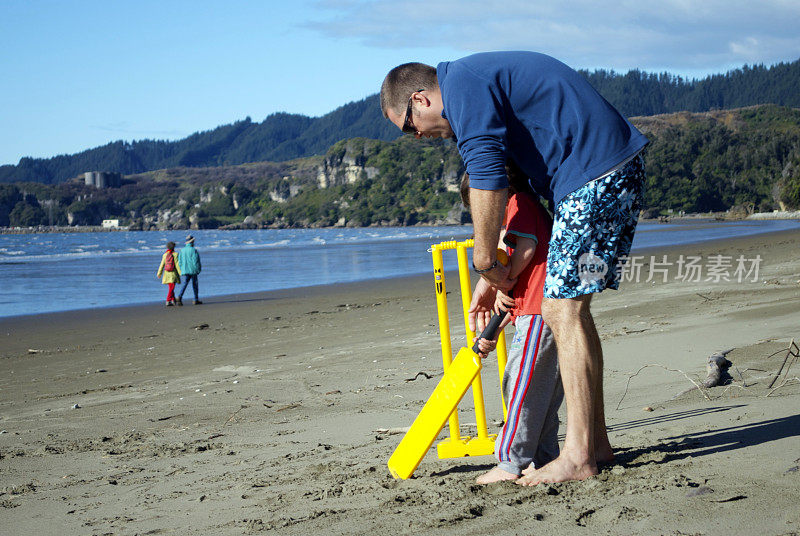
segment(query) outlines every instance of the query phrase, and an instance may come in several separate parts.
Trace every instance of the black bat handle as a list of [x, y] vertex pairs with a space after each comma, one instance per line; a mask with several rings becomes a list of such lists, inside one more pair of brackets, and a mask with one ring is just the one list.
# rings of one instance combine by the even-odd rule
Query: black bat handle
[[507, 312], [507, 311], [501, 309], [500, 312], [493, 315], [489, 322], [480, 334], [472, 349], [475, 353], [479, 353], [479, 346], [478, 344], [480, 339], [485, 339], [490, 340], [494, 339], [497, 334], [499, 327]]

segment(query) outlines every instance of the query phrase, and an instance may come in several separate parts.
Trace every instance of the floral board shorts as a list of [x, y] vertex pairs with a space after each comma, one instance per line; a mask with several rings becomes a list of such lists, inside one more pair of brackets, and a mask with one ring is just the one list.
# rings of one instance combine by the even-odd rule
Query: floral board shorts
[[545, 298], [570, 298], [601, 291], [607, 288], [615, 289], [619, 287], [620, 262], [629, 254], [643, 201], [644, 163], [640, 153], [613, 173], [590, 182], [565, 197], [555, 208], [552, 235], [549, 247], [544, 294]]

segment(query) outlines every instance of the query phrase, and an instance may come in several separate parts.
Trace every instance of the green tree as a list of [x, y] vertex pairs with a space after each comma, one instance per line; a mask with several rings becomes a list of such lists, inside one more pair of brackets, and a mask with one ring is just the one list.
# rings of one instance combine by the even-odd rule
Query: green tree
[[785, 167], [783, 171], [783, 179], [780, 191], [780, 200], [790, 209], [800, 209], [800, 154], [795, 154], [793, 158]]
[[18, 202], [22, 201], [22, 196], [18, 188], [14, 185], [10, 185], [0, 184], [0, 226], [6, 226], [10, 225], [10, 221], [9, 216], [16, 206]]
[[21, 200], [16, 205], [9, 215], [10, 226], [15, 227], [26, 227], [43, 225], [47, 224], [45, 212], [37, 205], [29, 203], [25, 200]]
[[202, 205], [201, 210], [204, 214], [214, 217], [232, 216], [235, 212], [231, 197], [223, 194], [220, 192], [216, 192], [208, 203]]

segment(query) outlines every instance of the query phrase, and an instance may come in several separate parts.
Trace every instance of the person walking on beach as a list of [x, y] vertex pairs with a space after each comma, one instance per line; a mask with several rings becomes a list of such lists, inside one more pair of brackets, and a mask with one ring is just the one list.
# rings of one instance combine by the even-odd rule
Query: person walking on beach
[[177, 297], [177, 305], [182, 307], [182, 298], [187, 288], [191, 280], [194, 296], [194, 305], [198, 305], [203, 303], [199, 300], [198, 289], [198, 276], [201, 271], [201, 263], [199, 254], [194, 246], [195, 239], [191, 234], [186, 237], [185, 245], [180, 251], [177, 258], [181, 273], [184, 278], [182, 286]]
[[[496, 466], [476, 479], [478, 485], [518, 479], [526, 469], [542, 467], [557, 457], [559, 452], [558, 434], [559, 424], [558, 411], [563, 399], [563, 390], [559, 371], [555, 340], [549, 327], [544, 323], [541, 315], [542, 291], [546, 274], [546, 262], [552, 222], [544, 207], [530, 194], [518, 191], [514, 166], [509, 166], [509, 199], [506, 209], [502, 245], [509, 254], [509, 277], [517, 281], [509, 296], [498, 290], [494, 311], [508, 310], [505, 322], [510, 319], [514, 324], [515, 330], [502, 379], [503, 395], [508, 404], [506, 420], [495, 442], [494, 452], [498, 462]], [[479, 339], [478, 343], [481, 357], [485, 357], [496, 347], [496, 340]], [[465, 174], [461, 189], [463, 203], [469, 208], [469, 175]]]
[[404, 132], [420, 137], [454, 138], [471, 180], [470, 191], [475, 239], [472, 264], [481, 277], [476, 286], [470, 310], [470, 327], [480, 329], [495, 300], [496, 292], [511, 289], [516, 281], [509, 278], [509, 269], [496, 261], [496, 250], [507, 197], [506, 159], [513, 159], [529, 178], [528, 189], [553, 203], [554, 221], [548, 255], [542, 314], [555, 336], [567, 408], [566, 440], [558, 458], [543, 467], [528, 472], [515, 482], [524, 485], [585, 479], [598, 473], [597, 463], [614, 460], [605, 425], [602, 380], [603, 358], [600, 340], [590, 310], [591, 294], [619, 286], [619, 261], [628, 255], [642, 203], [644, 168], [641, 152], [649, 142], [578, 73], [552, 57], [532, 52], [488, 52], [438, 64], [437, 68], [419, 63], [407, 63], [391, 69], [382, 83], [380, 98], [383, 115]]
[[168, 292], [166, 300], [166, 306], [175, 306], [175, 301], [174, 290], [176, 283], [180, 283], [180, 271], [177, 259], [177, 254], [174, 250], [175, 246], [175, 242], [169, 241], [166, 246], [167, 250], [162, 256], [161, 262], [157, 272], [156, 277], [162, 278], [162, 284], [168, 285]]

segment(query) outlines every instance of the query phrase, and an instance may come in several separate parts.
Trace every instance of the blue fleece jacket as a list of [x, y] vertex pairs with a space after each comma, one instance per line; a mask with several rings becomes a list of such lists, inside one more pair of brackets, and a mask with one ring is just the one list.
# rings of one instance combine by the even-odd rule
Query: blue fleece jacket
[[178, 262], [180, 269], [182, 275], [198, 275], [201, 271], [201, 263], [199, 254], [192, 243], [188, 243], [178, 252]]
[[597, 178], [635, 154], [647, 145], [648, 140], [610, 105], [580, 74], [554, 58], [534, 52], [491, 52], [476, 54], [454, 61], [440, 63], [437, 68], [438, 82], [442, 93], [444, 108], [442, 116], [448, 119], [457, 139], [458, 149], [466, 165], [472, 188], [492, 190], [505, 188], [508, 184], [504, 167], [506, 158], [512, 158], [531, 179], [531, 187], [537, 194], [556, 202], [590, 181]]

